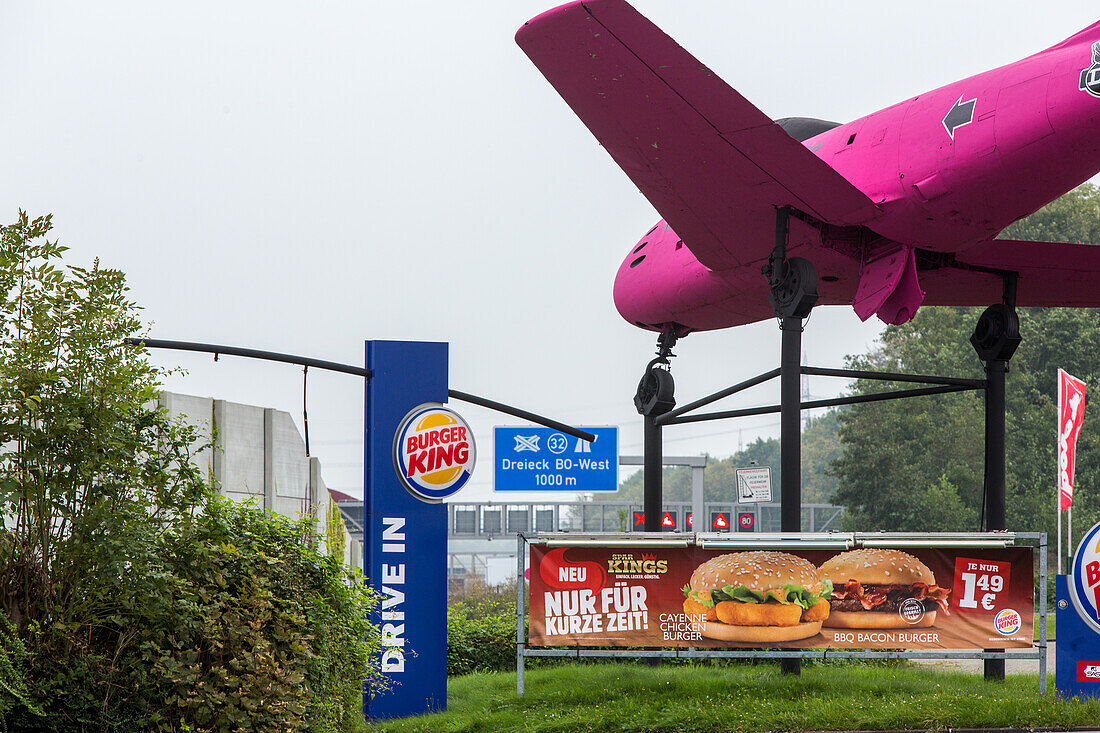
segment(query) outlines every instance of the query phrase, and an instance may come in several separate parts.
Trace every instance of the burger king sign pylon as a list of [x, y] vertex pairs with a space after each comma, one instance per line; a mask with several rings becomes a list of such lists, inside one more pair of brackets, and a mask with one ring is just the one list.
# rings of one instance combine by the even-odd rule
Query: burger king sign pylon
[[364, 691], [364, 714], [371, 719], [388, 719], [445, 710], [446, 704], [447, 509], [442, 500], [468, 483], [475, 456], [469, 425], [441, 405], [449, 398], [447, 343], [374, 340], [365, 343], [365, 365], [371, 375], [365, 384], [364, 441], [364, 575], [379, 600], [371, 619], [379, 631], [379, 649], [372, 661], [380, 671], [386, 685]]
[[438, 403], [426, 403], [418, 406], [409, 412], [400, 424], [394, 440], [394, 464], [401, 482], [408, 491], [423, 501], [440, 502], [463, 488], [470, 478], [475, 462], [476, 452], [472, 430], [458, 414]]
[[1056, 576], [1056, 616], [1057, 622], [1056, 663], [1056, 688], [1063, 697], [1100, 698], [1100, 522], [1085, 533], [1075, 553], [1070, 574]]

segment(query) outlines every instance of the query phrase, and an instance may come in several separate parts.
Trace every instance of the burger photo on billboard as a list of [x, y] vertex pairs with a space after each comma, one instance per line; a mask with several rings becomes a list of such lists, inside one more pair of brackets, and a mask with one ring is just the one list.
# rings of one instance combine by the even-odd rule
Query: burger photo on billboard
[[831, 628], [926, 628], [935, 625], [938, 611], [949, 616], [947, 597], [951, 590], [937, 586], [933, 571], [913, 555], [894, 549], [864, 549], [842, 552], [824, 562], [820, 569], [822, 577], [831, 580], [834, 589], [830, 602], [830, 613], [824, 625]]
[[684, 589], [684, 613], [702, 620], [702, 635], [714, 639], [739, 642], [781, 642], [805, 639], [818, 634], [830, 611], [829, 602], [831, 583], [820, 576], [817, 567], [803, 558], [787, 553], [775, 551], [746, 551], [724, 554], [711, 558], [696, 568]]

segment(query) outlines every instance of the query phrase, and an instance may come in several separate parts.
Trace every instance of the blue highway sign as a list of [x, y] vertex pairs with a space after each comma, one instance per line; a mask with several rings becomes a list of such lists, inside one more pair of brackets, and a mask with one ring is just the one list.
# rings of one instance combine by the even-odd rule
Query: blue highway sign
[[582, 427], [596, 436], [596, 440], [590, 443], [549, 428], [533, 427], [495, 427], [494, 432], [494, 491], [526, 491], [615, 492], [618, 487], [618, 429], [614, 427]]

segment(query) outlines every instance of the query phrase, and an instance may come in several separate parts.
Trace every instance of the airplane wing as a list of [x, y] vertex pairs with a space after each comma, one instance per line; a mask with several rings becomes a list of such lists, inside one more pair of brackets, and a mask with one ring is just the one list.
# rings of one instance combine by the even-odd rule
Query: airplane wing
[[840, 225], [863, 224], [878, 215], [874, 203], [623, 0], [584, 0], [553, 9], [527, 22], [516, 34], [517, 43], [698, 259], [710, 269], [724, 269], [765, 260], [774, 247], [775, 207], [790, 205], [822, 221]]
[[[1017, 305], [1024, 307], [1100, 307], [1100, 289], [1096, 284], [1100, 279], [1100, 245], [1042, 242], [1021, 240], [993, 239], [957, 253], [956, 258], [963, 266], [1018, 272]], [[924, 305], [986, 305], [999, 301], [1001, 296], [1001, 278], [996, 274], [952, 268], [946, 268], [920, 274], [920, 282], [927, 292]]]

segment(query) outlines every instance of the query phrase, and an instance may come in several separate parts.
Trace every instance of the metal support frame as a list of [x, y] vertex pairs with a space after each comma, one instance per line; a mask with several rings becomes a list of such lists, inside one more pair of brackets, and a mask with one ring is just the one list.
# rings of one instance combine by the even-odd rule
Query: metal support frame
[[[1041, 696], [1047, 692], [1047, 557], [1048, 543], [1046, 533], [1004, 533], [1005, 540], [1016, 543], [1021, 540], [1034, 542], [1039, 570], [1038, 589], [1039, 639], [1030, 650], [1021, 649], [989, 650], [940, 650], [898, 651], [819, 649], [797, 650], [718, 650], [690, 648], [652, 649], [543, 648], [531, 649], [526, 644], [526, 600], [524, 574], [529, 539], [540, 539], [540, 535], [517, 533], [517, 655], [517, 696], [523, 696], [525, 689], [525, 661], [526, 657], [649, 659], [676, 658], [709, 659], [777, 659], [781, 661], [798, 662], [802, 660], [852, 659], [978, 659], [1003, 662], [1008, 659], [1036, 660], [1038, 664], [1038, 691]], [[851, 537], [855, 543], [865, 538], [878, 544], [889, 543], [891, 538], [933, 542], [937, 535], [949, 540], [970, 537], [997, 537], [988, 533], [827, 533], [841, 537]], [[634, 545], [654, 545], [674, 538], [666, 534], [647, 538], [636, 538]], [[674, 537], [678, 544], [685, 542], [685, 534]], [[787, 536], [792, 546], [799, 540], [796, 536]], [[622, 538], [619, 534], [611, 533], [607, 537]], [[695, 539], [701, 533], [693, 533]]]
[[[368, 379], [372, 377], [371, 370], [363, 367], [276, 352], [223, 345], [148, 338], [128, 338], [123, 341], [130, 346], [212, 353], [216, 362], [220, 355], [230, 355], [291, 364], [353, 375]], [[448, 389], [448, 397], [530, 421], [590, 442], [596, 440], [594, 435], [565, 424], [525, 410], [457, 390]], [[303, 390], [303, 412], [305, 407]]]
[[[800, 410], [857, 404], [963, 391], [985, 390], [987, 380], [918, 375], [798, 366], [799, 375], [838, 377], [842, 378], [938, 385], [930, 387], [901, 390], [891, 390], [879, 393], [831, 399], [799, 402]], [[782, 404], [692, 415], [686, 415], [690, 410], [706, 405], [754, 386], [761, 384], [781, 375], [781, 369], [774, 369], [703, 398], [683, 407], [656, 418], [655, 422], [661, 426], [778, 413], [782, 411]]]

